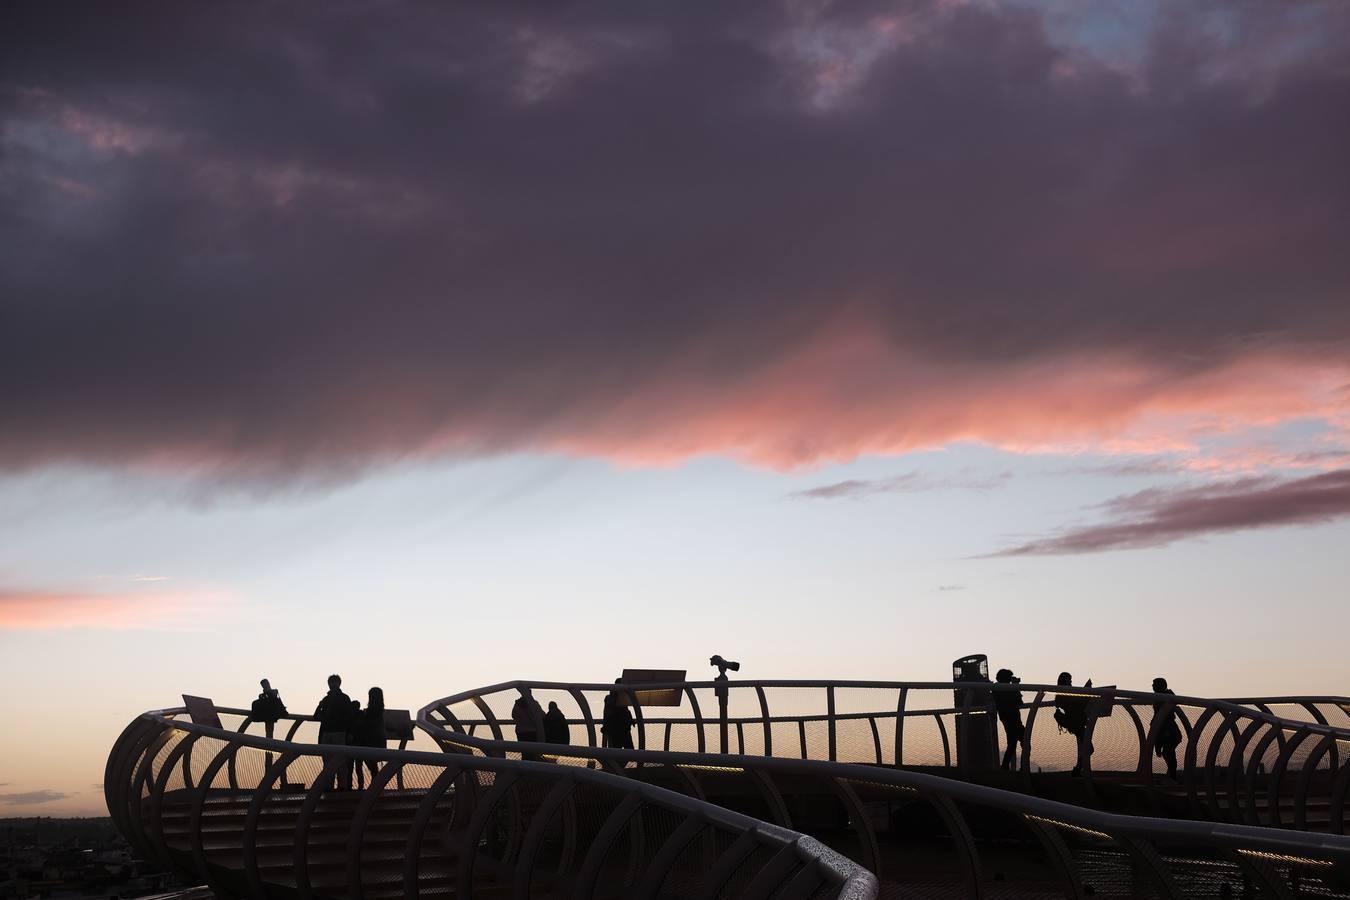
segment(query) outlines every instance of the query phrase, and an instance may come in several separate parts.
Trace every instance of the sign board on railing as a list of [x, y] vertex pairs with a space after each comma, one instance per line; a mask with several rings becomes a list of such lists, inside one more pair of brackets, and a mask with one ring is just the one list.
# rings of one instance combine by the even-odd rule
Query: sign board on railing
[[[686, 680], [686, 670], [630, 669], [624, 669], [619, 683], [628, 686], [639, 685], [643, 683], [653, 684], [682, 682]], [[681, 705], [681, 690], [677, 688], [634, 690], [637, 701], [642, 707], [677, 707]]]
[[212, 700], [211, 699], [183, 694], [183, 701], [191, 719], [194, 724], [217, 728], [224, 728]]
[[384, 714], [384, 727], [386, 739], [411, 740], [415, 734], [410, 710], [404, 709], [385, 709]]
[[[1114, 708], [1114, 703], [1111, 697], [1104, 697], [1096, 696], [1088, 704], [1088, 712], [1097, 718], [1105, 718], [1110, 717]], [[1102, 690], [1114, 691], [1117, 687], [1114, 685], [1101, 686]]]

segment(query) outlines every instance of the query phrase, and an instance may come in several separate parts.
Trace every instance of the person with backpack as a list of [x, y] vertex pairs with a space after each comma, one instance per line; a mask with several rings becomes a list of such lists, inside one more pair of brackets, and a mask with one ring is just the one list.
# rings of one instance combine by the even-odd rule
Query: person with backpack
[[[1174, 702], [1161, 700], [1154, 702], [1153, 707], [1155, 719], [1162, 715], [1161, 723], [1155, 726], [1154, 749], [1155, 755], [1163, 760], [1167, 767], [1167, 777], [1173, 781], [1177, 779], [1177, 762], [1176, 751], [1183, 739], [1183, 734], [1176, 720], [1176, 707]], [[1166, 679], [1159, 676], [1151, 682], [1154, 694], [1176, 696], [1169, 688]]]
[[264, 724], [266, 737], [270, 739], [274, 737], [274, 727], [276, 722], [287, 714], [287, 710], [276, 689], [272, 688], [268, 679], [264, 678], [259, 682], [262, 690], [258, 697], [252, 702], [250, 712], [251, 718]]
[[[1061, 731], [1066, 731], [1074, 736], [1076, 744], [1075, 762], [1071, 774], [1077, 776], [1081, 774], [1081, 762], [1085, 756], [1090, 760], [1093, 750], [1092, 744], [1086, 741], [1088, 697], [1068, 694], [1057, 694], [1055, 701], [1054, 718]], [[1062, 672], [1059, 676], [1057, 684], [1064, 687], [1072, 687], [1072, 673]], [[1083, 687], [1092, 687], [1092, 682], [1089, 678]]]

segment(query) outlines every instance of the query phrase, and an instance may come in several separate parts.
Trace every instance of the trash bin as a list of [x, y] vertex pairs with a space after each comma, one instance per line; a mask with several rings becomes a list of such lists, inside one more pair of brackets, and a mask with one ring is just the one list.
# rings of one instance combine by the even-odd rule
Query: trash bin
[[[992, 712], [991, 691], [970, 686], [954, 688], [954, 704], [958, 711], [955, 718], [957, 765], [962, 774], [994, 769], [997, 765], [997, 746], [995, 736], [995, 717]], [[975, 654], [953, 661], [953, 683], [990, 684], [987, 655]]]

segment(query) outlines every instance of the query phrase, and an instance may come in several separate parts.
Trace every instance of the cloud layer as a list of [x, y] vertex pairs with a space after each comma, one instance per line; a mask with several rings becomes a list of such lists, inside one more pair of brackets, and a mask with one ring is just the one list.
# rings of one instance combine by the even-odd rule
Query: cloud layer
[[987, 490], [1003, 486], [1012, 476], [1007, 472], [981, 476], [934, 477], [916, 471], [882, 479], [850, 479], [792, 492], [789, 497], [804, 499], [863, 499], [881, 494], [902, 493], [948, 489]]
[[168, 630], [195, 630], [214, 621], [220, 612], [221, 598], [215, 595], [179, 592], [167, 593], [100, 593], [80, 591], [48, 591], [0, 586], [0, 630], [66, 629], [71, 628], [124, 630], [133, 629]]
[[1350, 425], [1350, 166], [1350, 6], [1175, 5], [1128, 47], [1103, 42], [1091, 21], [1067, 30], [1018, 4], [842, 2], [673, 9], [601, 3], [523, 13], [510, 6], [364, 8], [123, 11], [5, 7], [0, 88], [0, 467], [70, 461], [242, 472], [265, 479], [350, 471], [408, 455], [536, 450], [658, 464], [716, 452], [779, 468], [975, 440], [1012, 448], [1187, 449], [1199, 435], [1305, 418]]
[[1116, 498], [1104, 505], [1111, 518], [1104, 523], [1075, 528], [1001, 551], [994, 556], [1057, 555], [1162, 546], [1186, 538], [1266, 527], [1321, 524], [1350, 517], [1350, 469], [1294, 479], [1252, 478], [1190, 488], [1153, 488]]
[[41, 789], [36, 791], [13, 793], [0, 793], [0, 805], [38, 805], [53, 802], [68, 798], [70, 794], [47, 789]]

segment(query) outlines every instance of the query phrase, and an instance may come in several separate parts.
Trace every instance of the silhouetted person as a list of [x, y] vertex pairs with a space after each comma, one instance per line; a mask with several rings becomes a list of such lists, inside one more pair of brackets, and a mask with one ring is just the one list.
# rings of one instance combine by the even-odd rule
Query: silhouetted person
[[605, 698], [602, 725], [602, 731], [605, 746], [610, 748], [633, 749], [631, 730], [633, 723], [633, 717], [626, 703], [621, 698], [618, 690], [610, 692]]
[[528, 688], [522, 688], [519, 696], [513, 705], [511, 713], [515, 728], [516, 740], [523, 742], [535, 742], [539, 740], [539, 730], [543, 717], [543, 711], [532, 695], [532, 691]]
[[[1086, 741], [1088, 697], [1065, 695], [1061, 694], [1056, 696], [1054, 717], [1060, 728], [1074, 736], [1076, 741], [1076, 754], [1072, 774], [1079, 775], [1081, 770], [1081, 760], [1085, 752], [1089, 759], [1093, 752], [1093, 745]], [[1072, 687], [1072, 675], [1066, 671], [1059, 675], [1057, 685], [1067, 687]], [[1093, 685], [1089, 678], [1084, 685], [1089, 688]]]
[[[538, 742], [541, 736], [540, 729], [543, 725], [544, 714], [542, 708], [534, 698], [530, 688], [520, 688], [521, 695], [513, 705], [511, 715], [515, 726], [516, 740], [523, 742]], [[538, 759], [537, 754], [522, 754], [523, 758]]]
[[[1163, 759], [1166, 764], [1168, 777], [1175, 781], [1177, 777], [1177, 763], [1176, 750], [1184, 737], [1176, 720], [1176, 707], [1166, 701], [1160, 700], [1153, 703], [1155, 720], [1160, 715], [1164, 716], [1155, 733], [1154, 754]], [[1152, 683], [1153, 693], [1176, 696], [1169, 688], [1165, 677], [1156, 677]]]
[[[314, 715], [319, 721], [319, 744], [346, 746], [353, 728], [353, 701], [340, 689], [341, 677], [335, 674], [328, 677], [329, 691], [316, 707]], [[342, 784], [341, 772], [333, 772], [333, 783], [335, 788], [341, 790], [350, 786], [350, 777], [346, 785]]]
[[550, 701], [548, 709], [543, 718], [544, 739], [548, 744], [570, 745], [570, 727], [566, 718], [555, 701]]
[[[368, 693], [368, 702], [365, 710], [357, 716], [353, 737], [353, 743], [358, 746], [384, 749], [387, 745], [384, 717], [385, 708], [382, 689], [378, 687], [371, 687]], [[363, 767], [357, 767], [358, 784], [363, 786], [364, 770], [368, 769], [373, 779], [378, 769], [377, 761], [366, 760]]]
[[264, 678], [259, 682], [262, 690], [258, 697], [251, 703], [251, 718], [264, 724], [266, 737], [273, 738], [274, 734], [274, 726], [277, 721], [287, 714], [287, 710], [276, 689], [272, 688], [268, 679]]
[[[353, 699], [350, 704], [351, 712], [347, 743], [351, 746], [358, 746], [357, 733], [362, 715], [362, 711], [359, 701]], [[345, 785], [349, 787], [353, 784], [353, 776], [358, 765], [354, 758], [350, 757], [346, 760], [345, 767], [346, 778]]]
[[[996, 691], [994, 695], [995, 710], [1004, 730], [1006, 746], [1001, 765], [1004, 770], [1012, 770], [1015, 766], [1017, 745], [1024, 740], [1025, 730], [1021, 717], [1022, 697], [1021, 693], [1016, 691]], [[1021, 679], [1015, 676], [1011, 670], [1004, 668], [996, 672], [996, 681], [1000, 684], [1019, 684]]]

